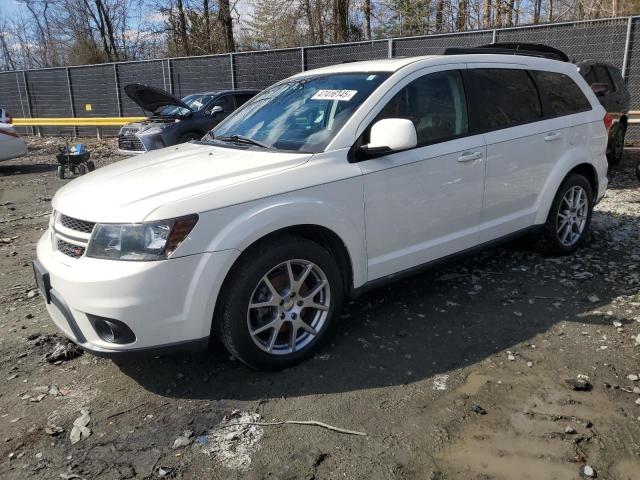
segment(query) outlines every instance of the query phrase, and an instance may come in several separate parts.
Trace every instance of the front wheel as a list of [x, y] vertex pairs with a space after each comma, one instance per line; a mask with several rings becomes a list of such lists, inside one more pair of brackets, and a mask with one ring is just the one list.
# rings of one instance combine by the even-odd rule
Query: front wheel
[[310, 356], [329, 334], [342, 305], [343, 295], [343, 284], [340, 272], [330, 253], [320, 245], [307, 239], [292, 237], [282, 237], [258, 244], [246, 251], [232, 271], [221, 292], [214, 325], [222, 341], [231, 354], [251, 367], [259, 369], [279, 369], [291, 366]]
[[590, 224], [593, 207], [593, 193], [590, 183], [584, 176], [577, 174], [569, 174], [565, 179], [558, 190], [550, 209], [543, 233], [542, 246], [547, 253], [557, 255], [566, 255], [575, 252], [584, 241]]

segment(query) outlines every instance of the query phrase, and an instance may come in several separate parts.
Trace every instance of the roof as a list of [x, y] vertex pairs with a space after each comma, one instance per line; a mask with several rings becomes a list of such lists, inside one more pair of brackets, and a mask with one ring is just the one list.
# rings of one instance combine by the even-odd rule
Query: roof
[[445, 64], [460, 64], [481, 62], [525, 65], [531, 68], [538, 68], [559, 71], [567, 71], [571, 69], [576, 69], [576, 65], [566, 62], [545, 58], [508, 54], [494, 54], [490, 53], [484, 54], [475, 53], [471, 54], [445, 55], [435, 55], [388, 59], [344, 63], [301, 72], [290, 78], [304, 77], [310, 75], [337, 73], [364, 72], [395, 72], [409, 65], [419, 63], [421, 67], [426, 67]]

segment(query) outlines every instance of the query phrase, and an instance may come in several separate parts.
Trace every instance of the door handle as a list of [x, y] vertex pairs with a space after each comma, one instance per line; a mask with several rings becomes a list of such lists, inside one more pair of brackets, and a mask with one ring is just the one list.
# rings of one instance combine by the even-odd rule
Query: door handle
[[459, 156], [457, 160], [459, 162], [468, 162], [483, 158], [481, 152], [466, 152]]
[[544, 138], [545, 141], [551, 141], [559, 139], [561, 137], [561, 133], [557, 132], [550, 132], [552, 133], [548, 133]]

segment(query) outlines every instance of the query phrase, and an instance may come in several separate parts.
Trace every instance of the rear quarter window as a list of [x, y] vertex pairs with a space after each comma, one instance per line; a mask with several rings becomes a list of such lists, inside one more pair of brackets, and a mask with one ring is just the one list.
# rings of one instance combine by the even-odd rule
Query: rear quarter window
[[537, 121], [542, 118], [542, 110], [539, 95], [534, 83], [526, 70], [493, 68], [489, 69], [473, 69], [469, 70], [473, 85], [475, 131], [490, 131], [519, 125]]
[[591, 104], [578, 85], [567, 75], [560, 73], [544, 71], [531, 71], [533, 76], [544, 100], [546, 117], [557, 117], [587, 111], [592, 109]]

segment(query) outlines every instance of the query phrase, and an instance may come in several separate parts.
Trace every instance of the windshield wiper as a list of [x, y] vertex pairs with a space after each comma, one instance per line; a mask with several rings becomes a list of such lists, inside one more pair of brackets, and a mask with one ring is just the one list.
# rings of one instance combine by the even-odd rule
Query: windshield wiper
[[231, 142], [248, 144], [261, 147], [267, 149], [271, 149], [271, 147], [265, 144], [247, 137], [241, 135], [233, 134], [235, 135], [220, 137], [215, 137], [214, 140], [231, 141]]

